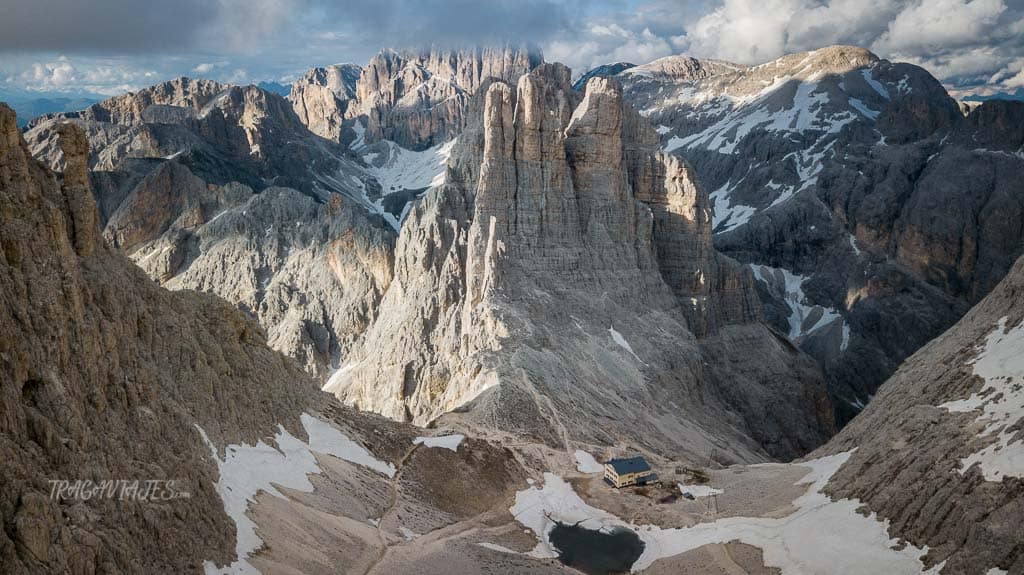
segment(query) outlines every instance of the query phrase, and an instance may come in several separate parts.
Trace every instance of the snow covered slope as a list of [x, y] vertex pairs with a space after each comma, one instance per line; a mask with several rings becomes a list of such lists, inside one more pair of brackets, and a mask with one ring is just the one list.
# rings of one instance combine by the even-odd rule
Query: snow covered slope
[[349, 147], [367, 164], [367, 172], [375, 181], [377, 185], [370, 188], [364, 187], [364, 198], [369, 209], [382, 215], [397, 232], [415, 200], [429, 189], [444, 183], [448, 159], [457, 138], [420, 151], [409, 150], [390, 140], [380, 140], [368, 144], [365, 139], [366, 132], [361, 120], [355, 120], [353, 127], [356, 137]]

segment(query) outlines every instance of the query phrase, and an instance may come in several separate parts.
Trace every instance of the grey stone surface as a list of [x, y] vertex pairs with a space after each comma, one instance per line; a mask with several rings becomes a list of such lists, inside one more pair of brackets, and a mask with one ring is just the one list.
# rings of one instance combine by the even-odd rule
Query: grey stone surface
[[[430, 191], [405, 223], [396, 246], [395, 273], [375, 320], [328, 388], [354, 406], [422, 424], [441, 418], [517, 433], [556, 445], [587, 441], [609, 444], [628, 438], [656, 450], [692, 453], [720, 450], [723, 460], [746, 461], [794, 454], [822, 440], [831, 430], [831, 417], [818, 372], [809, 359], [756, 322], [759, 312], [750, 274], [712, 250], [705, 194], [690, 178], [685, 164], [657, 152], [655, 132], [624, 104], [617, 84], [593, 78], [582, 96], [570, 89], [568, 68], [546, 63], [520, 79], [516, 87], [498, 81], [481, 88], [470, 114], [481, 119], [462, 132], [448, 167], [446, 184]], [[765, 417], [755, 395], [775, 395], [777, 414]], [[753, 373], [760, 364], [775, 365], [784, 382]], [[702, 342], [693, 333], [720, 335]]]

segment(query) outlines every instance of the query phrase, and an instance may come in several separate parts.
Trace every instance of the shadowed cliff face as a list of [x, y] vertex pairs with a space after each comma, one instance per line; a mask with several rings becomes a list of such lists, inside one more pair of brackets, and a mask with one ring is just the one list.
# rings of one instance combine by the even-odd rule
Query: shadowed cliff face
[[[655, 150], [656, 135], [624, 102], [616, 83], [594, 78], [582, 96], [570, 89], [568, 68], [545, 64], [519, 79], [516, 87], [497, 81], [481, 87], [470, 113], [477, 119], [461, 135], [448, 167], [446, 184], [431, 191], [408, 218], [396, 246], [395, 275], [374, 322], [355, 351], [326, 387], [355, 406], [423, 424], [454, 410], [462, 412], [444, 417], [538, 437], [556, 446], [580, 439], [612, 444], [627, 437], [660, 450], [681, 449], [691, 453], [722, 448], [726, 459], [745, 460], [796, 453], [821, 441], [832, 428], [818, 374], [808, 360], [756, 322], [759, 312], [750, 274], [712, 250], [705, 195], [690, 178], [686, 165]], [[766, 417], [753, 396], [773, 395], [774, 412]], [[746, 368], [760, 361], [765, 367], [760, 375]], [[747, 340], [748, 349], [731, 348], [740, 339]], [[770, 380], [783, 374], [785, 383]]]
[[990, 102], [963, 113], [935, 78], [919, 67], [883, 60], [860, 47], [832, 46], [751, 67], [676, 55], [618, 73], [627, 97], [658, 128], [664, 149], [685, 159], [711, 193], [716, 248], [754, 268], [767, 318], [823, 366], [841, 420], [846, 421], [869, 401], [876, 389], [909, 355], [953, 324], [1000, 281], [1022, 250], [1024, 200], [1018, 180], [1024, 165], [1021, 130], [1024, 103]]
[[880, 389], [877, 398], [820, 452], [831, 453], [857, 448], [848, 461], [830, 481], [827, 491], [833, 498], [856, 498], [892, 525], [891, 534], [931, 548], [932, 563], [946, 562], [944, 573], [982, 572], [982, 566], [993, 566], [1013, 574], [1024, 569], [1020, 521], [1024, 514], [1024, 365], [1024, 261], [1022, 257], [996, 288], [949, 330], [912, 355]]
[[[0, 561], [9, 572], [182, 571], [199, 569], [203, 559], [229, 560], [234, 552], [233, 532], [214, 487], [218, 475], [192, 425], [198, 422], [219, 441], [250, 441], [274, 431], [278, 421], [294, 428], [298, 412], [316, 392], [311, 380], [281, 356], [267, 349], [259, 329], [234, 308], [211, 296], [194, 293], [173, 294], [159, 288], [127, 259], [103, 246], [86, 170], [88, 148], [84, 134], [72, 125], [58, 127], [66, 168], [59, 178], [31, 158], [11, 110], [0, 104], [0, 401], [0, 450], [5, 464], [0, 479], [0, 508], [6, 528], [0, 532]], [[175, 480], [192, 497], [163, 503], [105, 500], [60, 502], [50, 497], [50, 480], [150, 479]]]

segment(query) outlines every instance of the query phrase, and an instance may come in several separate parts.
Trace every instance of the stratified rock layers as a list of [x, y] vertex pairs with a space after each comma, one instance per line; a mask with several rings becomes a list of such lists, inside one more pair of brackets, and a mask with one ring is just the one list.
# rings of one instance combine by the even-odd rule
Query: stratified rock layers
[[[582, 439], [601, 442], [638, 441], [660, 450], [719, 451], [726, 460], [749, 460], [796, 453], [820, 442], [832, 428], [818, 373], [808, 359], [756, 321], [760, 313], [750, 274], [711, 249], [707, 196], [693, 182], [685, 163], [657, 152], [657, 135], [623, 101], [619, 85], [605, 79], [591, 79], [583, 96], [571, 89], [569, 69], [546, 63], [518, 80], [516, 88], [500, 80], [480, 86], [469, 114], [476, 119], [463, 132], [449, 164], [446, 184], [431, 191], [408, 218], [397, 243], [394, 278], [382, 301], [377, 319], [328, 387], [352, 405], [423, 424], [454, 410], [466, 422], [532, 435], [556, 445]], [[771, 364], [772, 379], [784, 372], [784, 385], [742, 367], [750, 363]], [[775, 412], [768, 414], [750, 398], [769, 393]], [[729, 349], [743, 339], [743, 349]]]

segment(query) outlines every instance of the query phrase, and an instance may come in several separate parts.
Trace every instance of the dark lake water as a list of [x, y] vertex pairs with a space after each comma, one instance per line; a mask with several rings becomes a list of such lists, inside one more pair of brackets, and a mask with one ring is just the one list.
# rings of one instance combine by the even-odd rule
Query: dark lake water
[[567, 565], [591, 575], [607, 575], [619, 573], [628, 573], [632, 565], [641, 555], [644, 549], [644, 544], [637, 534], [629, 529], [619, 528], [612, 530], [598, 531], [558, 522], [549, 535], [550, 541], [559, 553], [559, 560]]

